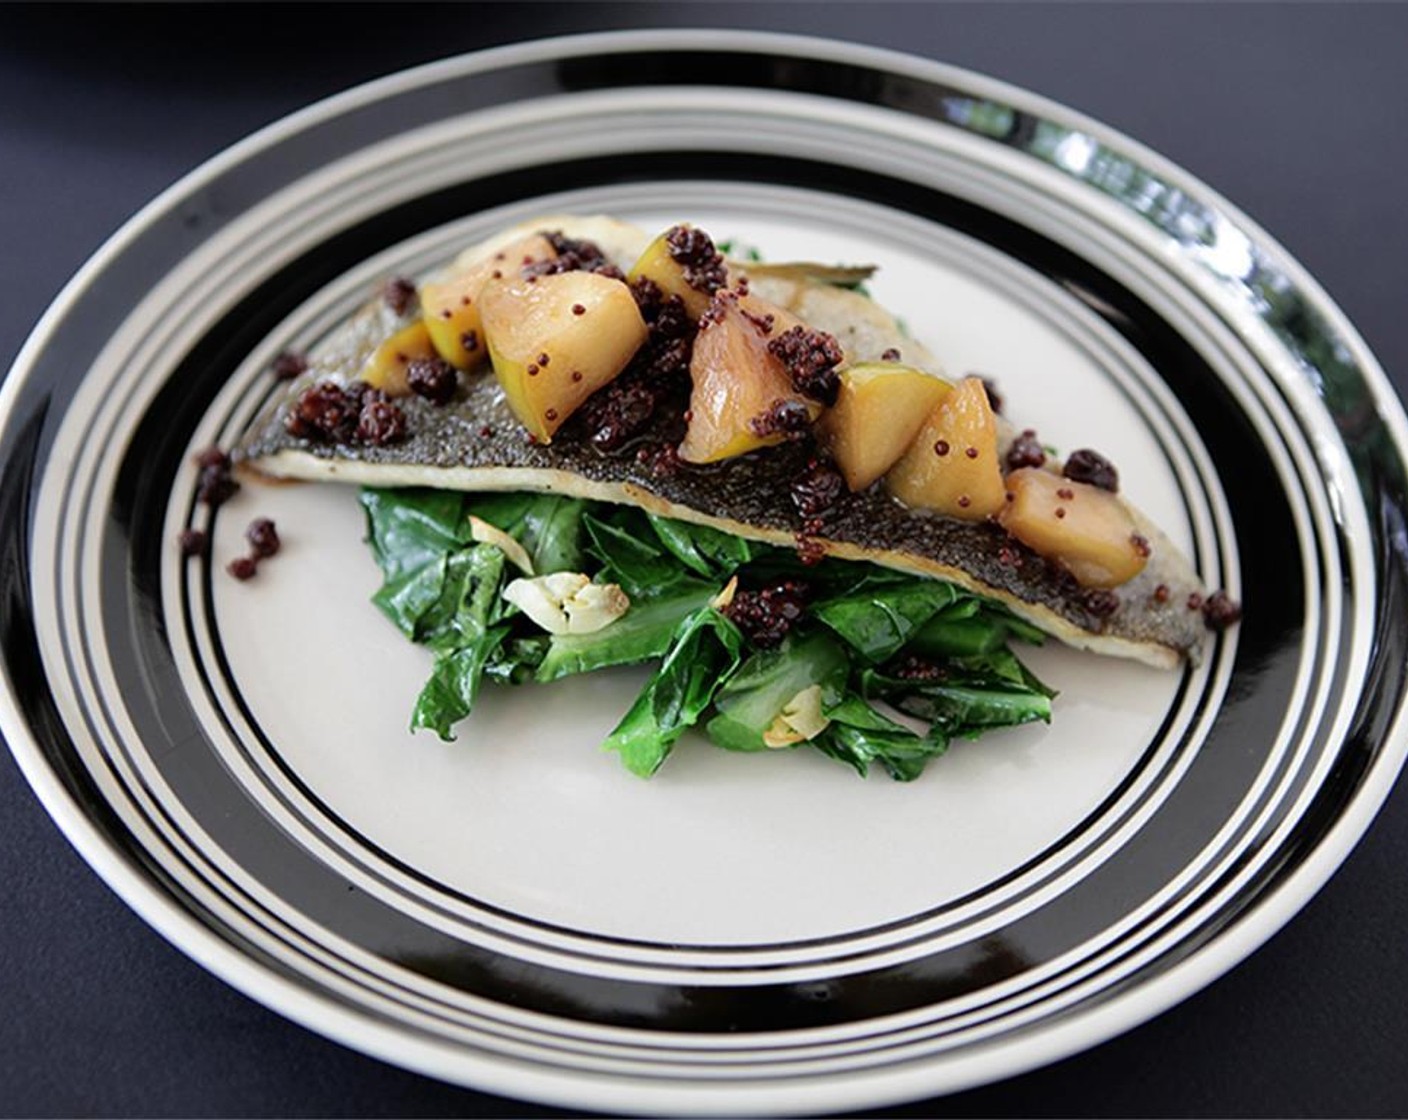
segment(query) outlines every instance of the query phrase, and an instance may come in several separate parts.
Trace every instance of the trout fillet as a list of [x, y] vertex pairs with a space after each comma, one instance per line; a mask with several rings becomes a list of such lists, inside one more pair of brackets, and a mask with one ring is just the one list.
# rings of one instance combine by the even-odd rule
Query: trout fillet
[[[746, 538], [945, 579], [1004, 603], [1014, 613], [1071, 646], [1166, 668], [1197, 661], [1208, 634], [1202, 613], [1188, 605], [1203, 600], [1207, 592], [1188, 560], [1148, 518], [1124, 502], [1151, 551], [1143, 572], [1118, 588], [1120, 609], [1106, 615], [1073, 581], [992, 523], [962, 521], [904, 507], [878, 487], [851, 495], [826, 516], [821, 530], [808, 533], [789, 496], [791, 482], [805, 469], [808, 451], [788, 444], [712, 464], [660, 470], [649, 455], [601, 453], [568, 425], [547, 445], [529, 442], [491, 371], [463, 374], [457, 400], [441, 408], [413, 395], [397, 401], [407, 419], [407, 438], [387, 446], [331, 444], [294, 437], [284, 427], [288, 411], [301, 389], [318, 380], [353, 381], [379, 343], [410, 321], [377, 299], [312, 352], [308, 371], [287, 387], [253, 423], [233, 454], [244, 468], [272, 478], [339, 482], [383, 487], [424, 486], [469, 491], [538, 491], [634, 506], [680, 520], [711, 526]], [[839, 339], [849, 362], [875, 361], [889, 348], [903, 348], [906, 363], [937, 372], [940, 366], [884, 309], [862, 294], [827, 282], [823, 266], [751, 266], [751, 290]], [[535, 230], [550, 229], [595, 242], [625, 269], [650, 239], [643, 231], [609, 218], [553, 215], [522, 224], [464, 253], [460, 265]], [[1003, 443], [1011, 441], [1012, 428], [1003, 424]]]

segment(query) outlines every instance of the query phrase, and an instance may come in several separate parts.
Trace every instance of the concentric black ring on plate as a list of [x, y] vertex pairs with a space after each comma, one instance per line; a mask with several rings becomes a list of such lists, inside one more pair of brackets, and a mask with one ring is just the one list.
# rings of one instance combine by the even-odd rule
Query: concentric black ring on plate
[[[846, 46], [712, 34], [601, 37], [539, 44], [438, 65], [352, 92], [272, 128], [201, 170], [139, 216], [64, 294], [5, 382], [0, 506], [6, 513], [5, 732], [32, 783], [82, 852], [158, 929], [250, 993], [324, 1033], [419, 1069], [521, 1095], [625, 1109], [748, 1111], [855, 1105], [962, 1086], [1076, 1050], [1154, 1013], [1254, 948], [1328, 875], [1383, 798], [1402, 760], [1405, 644], [1404, 421], [1380, 372], [1338, 313], [1273, 242], [1208, 190], [1129, 142], [1038, 99], [958, 72]], [[677, 89], [706, 103], [730, 104], [889, 122], [897, 132], [961, 138], [977, 179], [1063, 182], [1063, 204], [1089, 218], [1091, 241], [1060, 237], [1034, 203], [1025, 222], [967, 189], [793, 153], [724, 148], [683, 101], [669, 147], [603, 154], [570, 167], [582, 186], [710, 179], [800, 187], [880, 204], [970, 236], [1066, 288], [1152, 363], [1195, 423], [1237, 524], [1279, 507], [1282, 530], [1240, 540], [1248, 612], [1217, 719], [1165, 802], [1097, 873], [990, 938], [808, 983], [627, 980], [527, 961], [417, 922], [365, 893], [348, 900], [335, 873], [267, 823], [207, 749], [169, 660], [174, 618], [161, 617], [164, 515], [189, 439], [244, 358], [310, 294], [373, 254], [462, 215], [545, 193], [564, 168], [538, 162], [459, 180], [354, 218], [259, 278], [212, 321], [196, 324], [179, 359], [153, 358], [166, 384], [139, 401], [109, 475], [72, 476], [72, 510], [98, 513], [69, 543], [102, 558], [91, 589], [47, 542], [70, 508], [34, 507], [60, 429], [128, 407], [92, 393], [121, 346], [142, 354], [131, 293], [151, 290], [272, 198], [338, 166], [347, 182], [366, 171], [357, 157], [412, 131], [578, 94], [625, 99]], [[94, 654], [58, 635], [40, 605], [54, 598], [71, 617], [99, 605], [124, 712], [66, 691], [86, 673], [63, 670]], [[1228, 857], [1142, 913], [1127, 904], [1213, 842], [1233, 804], [1255, 789]], [[1354, 698], [1337, 722], [1308, 706], [1288, 729], [1283, 714], [1308, 679], [1324, 694]], [[1335, 488], [1348, 505], [1292, 515], [1290, 486]], [[184, 817], [222, 826], [233, 869], [210, 859]], [[1073, 947], [1124, 921], [1127, 927], [1088, 959], [1061, 962]], [[1334, 580], [1316, 588], [1326, 607], [1308, 614], [1304, 586], [1317, 572]], [[1296, 456], [1329, 440], [1343, 459], [1318, 464]], [[1208, 248], [1244, 248], [1233, 271]], [[1166, 267], [1147, 259], [1153, 242], [1178, 258]], [[1279, 739], [1298, 745], [1280, 757], [1267, 754]], [[1359, 508], [1368, 540], [1348, 531]], [[143, 777], [153, 759], [166, 790]]]

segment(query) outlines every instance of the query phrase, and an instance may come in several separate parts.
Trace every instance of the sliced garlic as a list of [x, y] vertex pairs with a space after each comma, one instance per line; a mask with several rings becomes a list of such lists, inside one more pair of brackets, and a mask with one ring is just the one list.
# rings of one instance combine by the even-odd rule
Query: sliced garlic
[[763, 734], [763, 741], [769, 748], [782, 748], [813, 739], [829, 726], [830, 720], [822, 713], [822, 689], [818, 683], [800, 691], [784, 705], [778, 716]]
[[558, 572], [529, 579], [515, 579], [506, 586], [502, 594], [541, 628], [553, 634], [578, 634], [595, 632], [626, 613], [631, 602], [619, 586], [612, 584], [593, 584], [585, 574], [570, 572]]
[[726, 610], [731, 604], [737, 591], [738, 579], [736, 575], [730, 578], [728, 582], [714, 598], [710, 600], [710, 606], [716, 610]]
[[568, 620], [569, 634], [591, 633], [599, 630], [626, 613], [630, 605], [630, 599], [618, 585], [589, 583], [577, 593], [564, 601], [563, 606]]
[[469, 519], [472, 539], [477, 542], [495, 545], [504, 552], [508, 560], [530, 577], [534, 574], [531, 558], [523, 546], [506, 532], [479, 518], [471, 515]]

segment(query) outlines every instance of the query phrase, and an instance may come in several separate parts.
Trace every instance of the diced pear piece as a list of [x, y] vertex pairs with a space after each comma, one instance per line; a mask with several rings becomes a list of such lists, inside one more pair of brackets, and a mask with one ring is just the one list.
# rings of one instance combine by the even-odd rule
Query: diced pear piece
[[999, 512], [1005, 504], [1005, 490], [998, 457], [996, 423], [985, 387], [980, 378], [968, 377], [961, 380], [924, 422], [910, 447], [885, 476], [885, 486], [904, 504], [961, 519], [981, 520]]
[[479, 299], [483, 330], [494, 369], [513, 413], [534, 437], [545, 444], [586, 398], [621, 373], [644, 341], [648, 331], [629, 288], [619, 280], [595, 273], [577, 271], [534, 277], [492, 280], [484, 286]]
[[915, 440], [921, 427], [954, 388], [948, 381], [895, 361], [858, 364], [840, 371], [840, 388], [836, 403], [819, 421], [819, 433], [852, 491], [860, 491], [870, 486], [896, 463]]
[[[682, 300], [686, 314], [695, 321], [708, 309], [714, 293], [691, 285], [688, 270], [676, 258], [672, 241], [678, 243], [681, 237], [677, 231], [684, 230], [703, 236], [686, 225], [677, 225], [656, 237], [641, 254], [628, 274], [628, 280], [648, 279], [655, 283], [666, 297], [677, 296]], [[727, 271], [720, 257], [719, 266], [719, 287], [727, 285]]]
[[692, 383], [688, 429], [677, 453], [683, 461], [699, 464], [719, 461], [783, 442], [788, 436], [771, 421], [784, 413], [811, 423], [822, 407], [797, 392], [782, 362], [768, 351], [768, 341], [800, 322], [791, 314], [759, 298], [726, 290], [717, 296], [695, 339], [690, 367]]
[[407, 369], [413, 361], [435, 359], [438, 355], [423, 321], [418, 321], [399, 330], [377, 348], [360, 374], [361, 380], [393, 397], [405, 396], [411, 392], [407, 379]]
[[479, 300], [483, 287], [489, 280], [516, 276], [525, 265], [551, 260], [557, 255], [550, 242], [541, 235], [534, 235], [514, 242], [477, 260], [466, 268], [441, 281], [425, 283], [420, 290], [423, 318], [431, 340], [440, 356], [460, 369], [467, 370], [477, 366], [488, 355], [484, 343]]
[[1006, 486], [1009, 498], [997, 519], [1010, 533], [1039, 554], [1063, 565], [1084, 587], [1113, 588], [1137, 576], [1147, 563], [1149, 544], [1139, 533], [1134, 520], [1117, 495], [1089, 484], [1073, 481], [1041, 468], [1022, 468], [1007, 475]]

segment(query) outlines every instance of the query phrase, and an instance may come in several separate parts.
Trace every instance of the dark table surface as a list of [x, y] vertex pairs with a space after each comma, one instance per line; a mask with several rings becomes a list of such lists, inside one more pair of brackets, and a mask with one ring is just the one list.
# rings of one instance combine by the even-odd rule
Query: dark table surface
[[[90, 253], [152, 195], [235, 140], [310, 101], [411, 64], [499, 43], [574, 31], [653, 26], [726, 26], [795, 31], [903, 49], [990, 74], [1048, 95], [1141, 139], [1230, 197], [1304, 262], [1359, 328], [1403, 394], [1408, 391], [1408, 206], [1408, 148], [1401, 122], [1408, 6], [1389, 4], [580, 4], [459, 5], [432, 9], [334, 5], [310, 11], [282, 7], [0, 8], [0, 369], [7, 367], [45, 306]], [[362, 1056], [289, 1023], [208, 974], [144, 925], [92, 873], [53, 826], [4, 751], [0, 754], [0, 1113], [7, 1115], [563, 1115], [551, 1109], [441, 1084]], [[1408, 791], [1400, 788], [1337, 875], [1281, 933], [1226, 976], [1157, 1019], [1087, 1053], [992, 1086], [876, 1115], [1402, 1115], [1408, 1112]]]

